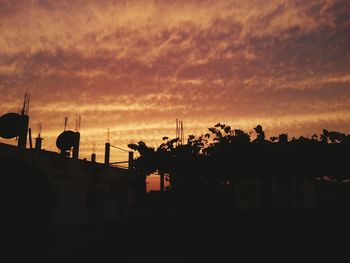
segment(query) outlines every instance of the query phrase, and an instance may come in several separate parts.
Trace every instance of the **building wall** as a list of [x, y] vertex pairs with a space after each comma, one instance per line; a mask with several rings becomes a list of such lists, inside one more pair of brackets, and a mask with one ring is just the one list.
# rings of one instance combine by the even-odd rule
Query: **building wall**
[[136, 189], [133, 179], [128, 170], [82, 160], [65, 158], [53, 152], [43, 151], [36, 151], [27, 149], [20, 151], [17, 147], [0, 144], [0, 157], [4, 156], [22, 159], [28, 163], [38, 167], [47, 174], [53, 184], [55, 200], [53, 206], [53, 226], [61, 225], [109, 220], [127, 216], [131, 212], [134, 199], [139, 188]]

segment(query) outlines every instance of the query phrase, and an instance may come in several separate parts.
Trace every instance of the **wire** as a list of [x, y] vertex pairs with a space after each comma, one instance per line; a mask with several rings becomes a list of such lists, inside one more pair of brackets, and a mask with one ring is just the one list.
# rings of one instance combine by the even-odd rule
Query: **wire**
[[122, 151], [129, 152], [129, 150], [124, 149], [113, 145], [109, 145], [112, 147], [118, 149]]

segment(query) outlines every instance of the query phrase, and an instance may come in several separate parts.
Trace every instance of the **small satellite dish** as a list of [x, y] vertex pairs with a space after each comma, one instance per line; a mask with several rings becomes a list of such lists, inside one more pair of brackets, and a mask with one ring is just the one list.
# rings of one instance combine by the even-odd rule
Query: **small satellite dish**
[[57, 137], [56, 144], [57, 148], [58, 148], [62, 151], [67, 151], [71, 149], [73, 147], [78, 144], [79, 138], [79, 133], [71, 131], [72, 130], [68, 130], [63, 132]]
[[7, 139], [13, 138], [19, 136], [21, 132], [24, 127], [24, 123], [23, 118], [20, 114], [16, 113], [7, 113], [0, 117], [0, 137]]

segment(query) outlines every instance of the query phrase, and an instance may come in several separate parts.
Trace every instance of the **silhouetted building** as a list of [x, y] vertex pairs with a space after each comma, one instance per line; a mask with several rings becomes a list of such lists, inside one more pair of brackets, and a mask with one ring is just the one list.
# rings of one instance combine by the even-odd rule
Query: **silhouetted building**
[[[15, 113], [11, 113], [0, 116], [0, 136], [6, 138], [11, 138], [19, 136], [18, 146], [11, 145], [0, 143], [0, 159], [11, 158], [13, 169], [9, 169], [1, 171], [2, 176], [7, 177], [15, 176], [14, 174], [16, 161], [19, 165], [24, 162], [31, 166], [35, 167], [46, 175], [48, 180], [52, 182], [53, 188], [51, 192], [54, 196], [52, 206], [53, 215], [52, 220], [53, 226], [57, 225], [99, 221], [100, 220], [108, 220], [127, 216], [132, 212], [139, 198], [143, 196], [145, 189], [145, 182], [134, 175], [132, 169], [117, 167], [109, 163], [109, 156], [106, 156], [108, 163], [97, 163], [94, 154], [91, 161], [83, 160], [79, 159], [79, 146], [80, 136], [79, 132], [65, 131], [60, 134], [57, 139], [56, 145], [60, 149], [60, 153], [43, 150], [41, 146], [41, 142], [42, 138], [37, 138], [35, 148], [26, 148], [28, 123], [29, 117]], [[27, 176], [26, 171], [22, 169], [19, 176]], [[31, 180], [29, 173], [27, 180]], [[40, 187], [47, 188], [44, 184]], [[129, 160], [133, 157], [129, 155]]]

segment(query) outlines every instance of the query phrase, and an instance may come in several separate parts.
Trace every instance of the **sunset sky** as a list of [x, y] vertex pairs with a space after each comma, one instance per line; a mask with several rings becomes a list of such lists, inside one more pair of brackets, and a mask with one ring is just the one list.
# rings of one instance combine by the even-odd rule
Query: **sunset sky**
[[[163, 136], [175, 137], [175, 118], [183, 120], [185, 135], [205, 133], [207, 128], [219, 122], [250, 131], [259, 123], [264, 127], [268, 136], [276, 135], [281, 132], [287, 132], [290, 136], [320, 134], [323, 128], [350, 133], [350, 0], [306, 0], [284, 1], [280, 0], [212, 1], [125, 1], [37, 0], [26, 1], [0, 0], [0, 115], [20, 109], [25, 91], [31, 93], [30, 124], [36, 136], [38, 121], [43, 125], [44, 148], [56, 151], [55, 138], [63, 129], [65, 115], [69, 118], [68, 128], [74, 129], [76, 114], [82, 115], [81, 132], [81, 158], [88, 157], [94, 149], [97, 154], [97, 160], [102, 161], [104, 143], [107, 139], [107, 129], [110, 128], [110, 142], [126, 149], [128, 143], [142, 140], [153, 146], [159, 145]], [[125, 156], [112, 153], [112, 161], [122, 160]]]

